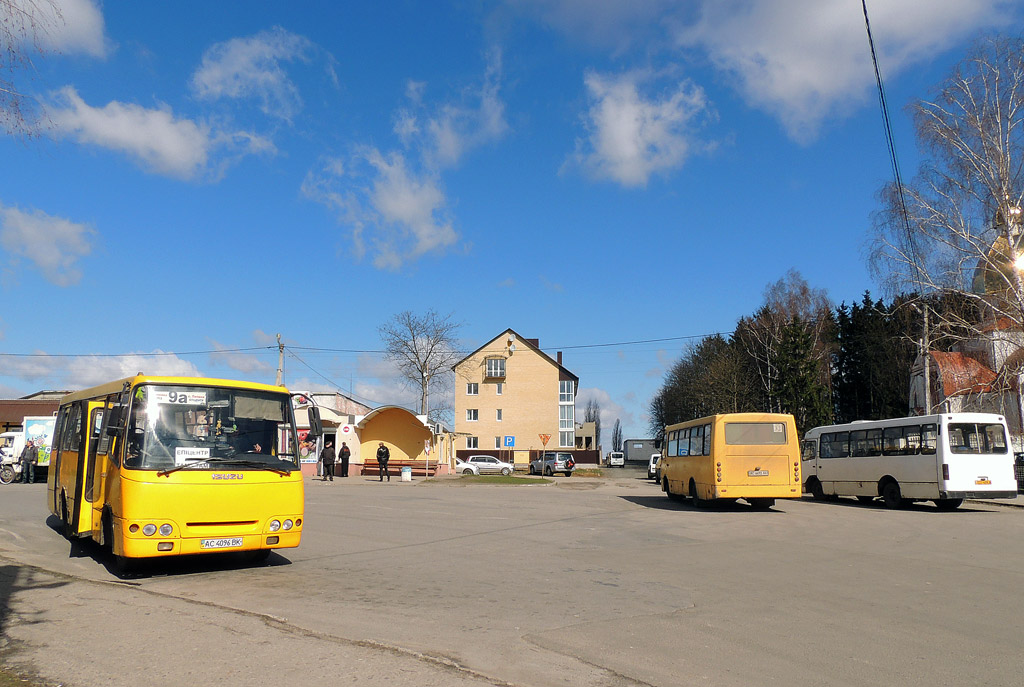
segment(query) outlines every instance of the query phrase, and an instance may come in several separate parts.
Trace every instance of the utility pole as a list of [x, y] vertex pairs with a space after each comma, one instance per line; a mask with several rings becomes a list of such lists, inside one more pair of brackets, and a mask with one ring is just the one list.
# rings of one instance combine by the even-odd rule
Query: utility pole
[[281, 334], [277, 333], [277, 338], [279, 353], [279, 358], [276, 376], [276, 386], [283, 386], [283, 373], [284, 351], [284, 347], [281, 340]]
[[929, 332], [929, 307], [926, 302], [923, 306], [923, 324], [922, 353], [924, 357], [925, 389], [925, 397], [926, 415], [932, 414], [931, 385], [930, 345]]

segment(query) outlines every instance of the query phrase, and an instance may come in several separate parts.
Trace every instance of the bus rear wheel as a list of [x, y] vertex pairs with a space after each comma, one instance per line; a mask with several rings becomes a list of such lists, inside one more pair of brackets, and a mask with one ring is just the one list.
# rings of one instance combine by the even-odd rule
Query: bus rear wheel
[[752, 498], [747, 500], [751, 507], [756, 510], [766, 510], [775, 505], [775, 498]]
[[889, 481], [882, 487], [882, 499], [885, 506], [890, 509], [898, 509], [903, 507], [904, 503], [898, 483], [894, 481]]
[[695, 482], [691, 479], [689, 487], [689, 495], [695, 508], [704, 508], [708, 506], [708, 501], [700, 497]]
[[947, 511], [951, 511], [960, 507], [963, 503], [963, 499], [940, 499], [934, 501], [935, 506], [940, 510]]

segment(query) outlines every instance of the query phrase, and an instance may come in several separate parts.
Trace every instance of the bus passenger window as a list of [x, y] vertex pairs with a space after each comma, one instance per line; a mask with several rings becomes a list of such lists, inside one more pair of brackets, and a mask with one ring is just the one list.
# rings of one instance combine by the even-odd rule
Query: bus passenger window
[[865, 430], [858, 430], [850, 433], [850, 455], [854, 457], [863, 457], [868, 455], [868, 447]]
[[805, 461], [814, 459], [816, 450], [816, 442], [813, 440], [806, 440], [802, 442], [801, 459]]
[[872, 429], [867, 431], [866, 442], [867, 440], [867, 456], [881, 456], [882, 454], [883, 442], [882, 429]]
[[934, 455], [937, 447], [936, 424], [921, 425], [921, 454]]
[[889, 427], [884, 429], [883, 438], [883, 453], [886, 455], [906, 455], [906, 443], [904, 437], [904, 427]]

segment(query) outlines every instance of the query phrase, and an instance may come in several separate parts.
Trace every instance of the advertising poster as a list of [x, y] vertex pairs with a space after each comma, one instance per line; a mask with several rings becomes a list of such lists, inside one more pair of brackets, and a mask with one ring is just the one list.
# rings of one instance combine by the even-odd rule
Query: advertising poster
[[50, 461], [52, 436], [54, 430], [55, 416], [47, 417], [26, 417], [24, 421], [25, 441], [33, 441], [38, 450], [37, 466], [48, 466]]

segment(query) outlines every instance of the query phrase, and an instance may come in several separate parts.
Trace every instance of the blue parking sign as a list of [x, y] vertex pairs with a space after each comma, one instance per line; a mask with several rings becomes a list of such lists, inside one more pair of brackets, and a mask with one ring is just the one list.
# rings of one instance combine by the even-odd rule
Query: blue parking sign
[[510, 435], [504, 435], [504, 448], [514, 448], [515, 444], [515, 437]]

